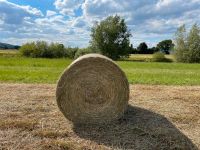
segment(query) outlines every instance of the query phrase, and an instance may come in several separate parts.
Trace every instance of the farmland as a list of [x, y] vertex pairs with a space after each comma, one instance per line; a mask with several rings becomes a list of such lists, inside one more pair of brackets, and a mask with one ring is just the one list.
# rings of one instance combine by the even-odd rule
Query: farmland
[[[67, 149], [72, 150], [81, 149], [100, 149], [104, 150], [117, 149], [189, 149], [196, 150], [200, 148], [200, 124], [199, 120], [200, 108], [199, 104], [200, 96], [200, 64], [167, 63], [151, 62], [145, 61], [151, 59], [152, 55], [133, 55], [127, 60], [116, 62], [127, 75], [130, 86], [130, 96], [128, 109], [123, 118], [112, 124], [104, 126], [74, 126], [71, 122], [67, 121], [58, 109], [55, 98], [55, 94], [56, 82], [62, 72], [73, 60], [64, 58], [60, 59], [32, 58], [21, 57], [16, 51], [0, 51], [0, 118], [0, 149], [41, 149], [60, 150]], [[168, 55], [168, 59], [174, 59], [172, 56]]]
[[128, 111], [122, 119], [112, 124], [104, 126], [74, 126], [64, 118], [57, 106], [55, 99], [55, 84], [9, 84], [0, 84], [0, 119], [0, 147], [4, 149], [18, 149], [22, 150], [31, 149], [35, 150], [39, 149], [62, 150], [83, 150], [98, 149], [102, 150], [117, 149], [134, 149], [138, 150], [143, 149], [165, 149], [196, 150], [200, 148], [200, 126], [199, 117], [200, 112], [199, 105], [200, 93], [199, 95], [200, 86], [178, 86], [148, 85], [130, 85], [130, 91], [129, 107]]
[[[127, 61], [118, 61], [116, 62], [122, 69], [126, 74], [130, 83], [137, 84], [150, 84], [171, 85], [200, 85], [200, 64], [194, 64], [172, 63], [146, 62], [142, 62], [126, 60]], [[3, 83], [52, 83], [50, 84], [56, 83], [57, 80], [62, 71], [73, 61], [69, 59], [54, 59], [36, 58], [32, 58], [18, 57], [20, 56], [12, 57], [15, 55], [10, 51], [11, 55], [7, 54], [3, 56], [0, 56], [0, 82]], [[136, 55], [129, 58], [130, 59], [144, 59], [151, 57], [150, 55], [144, 56], [140, 55]]]
[[21, 0], [0, 0], [0, 126], [0, 150], [200, 150], [200, 14], [200, 0], [171, 0], [137, 1], [126, 0], [122, 1], [112, 0], [81, 0], [55, 0], [49, 1]]

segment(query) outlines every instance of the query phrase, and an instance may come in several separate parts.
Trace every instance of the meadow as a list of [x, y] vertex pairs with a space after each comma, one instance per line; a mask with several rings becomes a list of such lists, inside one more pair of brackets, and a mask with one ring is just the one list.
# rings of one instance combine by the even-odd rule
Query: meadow
[[[150, 59], [151, 55], [132, 55], [129, 59], [122, 61], [115, 62], [120, 66], [127, 76], [129, 83], [136, 84], [148, 84], [169, 85], [200, 85], [200, 64], [192, 64], [174, 63], [146, 62], [140, 62], [146, 59]], [[56, 83], [56, 82], [60, 75], [63, 71], [72, 61], [72, 60], [66, 58], [60, 59], [55, 59], [33, 58], [27, 58], [18, 56], [17, 52], [7, 51], [9, 52], [0, 51], [0, 82], [3, 83], [48, 83], [52, 84]], [[166, 56], [172, 59], [172, 56]]]

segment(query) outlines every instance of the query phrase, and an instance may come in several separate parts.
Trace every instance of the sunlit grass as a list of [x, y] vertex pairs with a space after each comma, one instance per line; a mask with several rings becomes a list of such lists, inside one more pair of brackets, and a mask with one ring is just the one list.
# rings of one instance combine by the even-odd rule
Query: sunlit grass
[[[120, 61], [117, 62], [122, 69], [126, 74], [130, 83], [147, 84], [156, 84], [177, 85], [200, 85], [200, 64], [194, 64], [172, 63], [166, 63], [144, 62]], [[51, 59], [35, 58], [13, 57], [0, 57], [0, 82], [13, 83], [56, 83], [56, 82], [60, 75], [63, 71], [73, 60], [67, 59]]]

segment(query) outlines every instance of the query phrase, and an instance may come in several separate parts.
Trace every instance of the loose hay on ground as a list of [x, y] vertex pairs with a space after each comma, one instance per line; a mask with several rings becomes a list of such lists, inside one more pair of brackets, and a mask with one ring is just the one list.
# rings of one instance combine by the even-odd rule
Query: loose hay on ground
[[[73, 129], [71, 124], [65, 119], [58, 109], [55, 99], [55, 89], [56, 85], [42, 84], [0, 84], [0, 120], [13, 120], [13, 122], [19, 120], [36, 120], [38, 124], [32, 130], [28, 130], [21, 128], [16, 128], [10, 127], [0, 129], [0, 147], [6, 149], [16, 149], [25, 150], [29, 149], [36, 150], [43, 148], [61, 149], [64, 147], [69, 147], [72, 149], [77, 146], [83, 149], [119, 149], [119, 148], [140, 150], [141, 149], [184, 149], [193, 150], [200, 149], [200, 98], [200, 86], [166, 86], [144, 85], [130, 85], [130, 91], [129, 110], [125, 118], [122, 118], [118, 123], [103, 127], [87, 128], [83, 130], [80, 128]], [[66, 136], [59, 135], [49, 138], [45, 137], [35, 136], [35, 132], [42, 130], [63, 133], [67, 133]], [[37, 107], [44, 107], [50, 111], [38, 111]], [[29, 114], [24, 109], [32, 108]], [[54, 143], [55, 140], [59, 142]]]

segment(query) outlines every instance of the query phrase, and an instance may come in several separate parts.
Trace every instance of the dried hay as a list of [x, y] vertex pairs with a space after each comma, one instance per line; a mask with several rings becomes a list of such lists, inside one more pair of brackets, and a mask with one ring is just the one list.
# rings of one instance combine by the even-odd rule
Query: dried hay
[[113, 61], [106, 57], [99, 54], [88, 54], [78, 58], [72, 63], [63, 73], [58, 82], [56, 92], [57, 103], [59, 108], [66, 118], [70, 120], [76, 124], [82, 124], [93, 123], [91, 124], [100, 123], [107, 123], [116, 120], [122, 116], [127, 106], [129, 97], [129, 85], [126, 77], [124, 73]]

